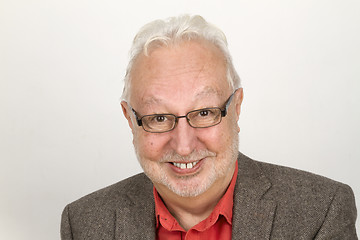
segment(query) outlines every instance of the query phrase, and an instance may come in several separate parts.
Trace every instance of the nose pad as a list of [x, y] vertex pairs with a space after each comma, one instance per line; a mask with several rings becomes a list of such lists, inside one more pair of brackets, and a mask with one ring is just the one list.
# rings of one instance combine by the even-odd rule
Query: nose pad
[[172, 136], [171, 143], [171, 147], [179, 154], [183, 156], [189, 155], [195, 148], [196, 146], [196, 129], [190, 126], [190, 125], [188, 121], [185, 117], [180, 117], [182, 118], [178, 118], [175, 129], [171, 131]]

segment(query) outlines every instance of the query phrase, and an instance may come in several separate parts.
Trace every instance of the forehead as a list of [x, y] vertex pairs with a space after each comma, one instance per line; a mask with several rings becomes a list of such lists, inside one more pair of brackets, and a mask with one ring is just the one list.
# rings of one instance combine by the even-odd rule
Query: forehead
[[156, 103], [160, 102], [164, 99], [177, 101], [203, 97], [210, 95], [227, 95], [230, 90], [226, 77], [227, 77], [226, 62], [222, 52], [214, 45], [206, 41], [186, 41], [179, 44], [157, 48], [150, 52], [149, 56], [140, 55], [135, 63], [131, 73], [130, 102], [147, 103]]

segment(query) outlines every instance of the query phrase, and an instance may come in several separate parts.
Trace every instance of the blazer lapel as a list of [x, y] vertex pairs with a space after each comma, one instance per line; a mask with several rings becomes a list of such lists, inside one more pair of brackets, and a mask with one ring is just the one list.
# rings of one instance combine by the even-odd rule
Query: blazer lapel
[[256, 162], [248, 158], [240, 153], [238, 159], [239, 169], [234, 194], [233, 220], [232, 231], [232, 239], [270, 239], [271, 229], [275, 214], [276, 203], [270, 200], [263, 199], [263, 195], [267, 192], [271, 185], [267, 178], [262, 174], [261, 169], [257, 166]]
[[140, 188], [135, 186], [129, 190], [128, 194], [128, 198], [126, 202], [122, 203], [122, 207], [119, 207], [116, 211], [115, 239], [120, 240], [124, 239], [135, 240], [141, 239], [142, 240], [155, 240], [155, 211], [154, 200], [152, 190], [152, 184], [148, 179], [146, 182], [142, 182]]

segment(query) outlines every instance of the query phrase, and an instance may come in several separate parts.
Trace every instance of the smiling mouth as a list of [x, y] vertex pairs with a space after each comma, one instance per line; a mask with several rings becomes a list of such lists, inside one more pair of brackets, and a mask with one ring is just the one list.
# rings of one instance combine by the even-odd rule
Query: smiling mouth
[[191, 168], [196, 167], [194, 166], [200, 162], [198, 161], [194, 161], [196, 162], [184, 163], [180, 163], [172, 162], [173, 165], [181, 169], [193, 169]]

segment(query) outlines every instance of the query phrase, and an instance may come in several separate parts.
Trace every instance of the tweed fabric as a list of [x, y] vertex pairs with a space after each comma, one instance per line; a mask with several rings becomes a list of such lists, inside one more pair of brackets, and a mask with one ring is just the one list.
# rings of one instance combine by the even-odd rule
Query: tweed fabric
[[[238, 165], [238, 174], [234, 194], [233, 222], [232, 239], [285, 239], [298, 239], [303, 240], [310, 239], [323, 240], [327, 239], [358, 240], [355, 229], [356, 211], [354, 195], [350, 187], [341, 183], [311, 173], [252, 160], [239, 152]], [[61, 240], [67, 240], [103, 240], [118, 239], [130, 240], [155, 239], [155, 211], [152, 182], [143, 174], [139, 174], [86, 196], [66, 206], [62, 214], [61, 227]]]

